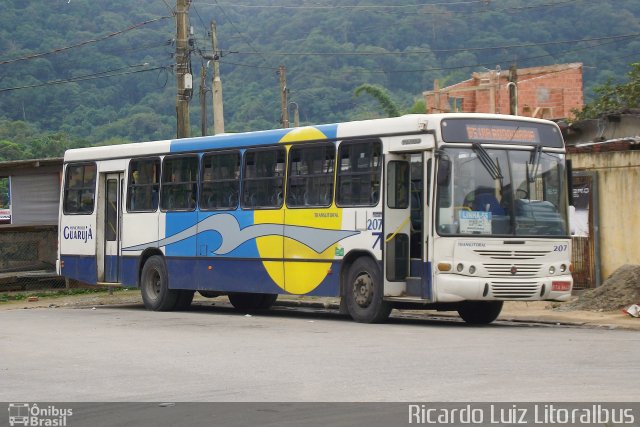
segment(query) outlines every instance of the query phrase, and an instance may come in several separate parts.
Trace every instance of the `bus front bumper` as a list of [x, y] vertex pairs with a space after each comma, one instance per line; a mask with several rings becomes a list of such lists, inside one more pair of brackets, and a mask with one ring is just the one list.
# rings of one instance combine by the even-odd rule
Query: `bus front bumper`
[[570, 299], [573, 282], [571, 275], [567, 275], [539, 278], [489, 278], [473, 277], [455, 274], [438, 274], [435, 279], [434, 297], [437, 302], [455, 302], [467, 300], [488, 301], [494, 300], [533, 301], [541, 300], [558, 301], [566, 301]]

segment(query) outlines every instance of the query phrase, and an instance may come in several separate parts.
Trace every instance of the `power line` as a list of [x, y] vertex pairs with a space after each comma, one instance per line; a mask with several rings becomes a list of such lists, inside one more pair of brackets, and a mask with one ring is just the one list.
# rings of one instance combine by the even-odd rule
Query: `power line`
[[[323, 70], [311, 71], [305, 71], [305, 74], [316, 74], [320, 73], [324, 75], [331, 73], [349, 74], [356, 73], [383, 74], [393, 74], [419, 73], [441, 71], [452, 71], [473, 68], [493, 66], [499, 63], [508, 63], [513, 61], [511, 60], [497, 60], [499, 61], [486, 62], [466, 65], [462, 66], [442, 67], [437, 67], [422, 69], [396, 70], [375, 70], [360, 68], [351, 68], [345, 71], [333, 69], [328, 72]], [[556, 56], [556, 54], [544, 54], [519, 59], [519, 61], [526, 61], [548, 57]], [[563, 54], [579, 51], [591, 48], [595, 46], [589, 46], [587, 47], [577, 48], [560, 52]], [[614, 43], [619, 40], [612, 41], [609, 41], [594, 45], [599, 46]]]
[[[501, 9], [491, 9], [486, 7], [480, 10], [472, 11], [437, 11], [417, 10], [406, 11], [406, 9], [425, 7], [461, 6], [474, 5], [478, 4], [486, 6], [491, 4], [491, 0], [473, 0], [471, 1], [450, 2], [442, 3], [427, 3], [403, 5], [313, 5], [309, 6], [303, 5], [254, 5], [231, 3], [225, 3], [221, 4], [216, 1], [215, 5], [220, 6], [250, 9], [278, 9], [303, 10], [313, 10], [311, 11], [341, 9], [355, 11], [363, 11], [374, 10], [379, 13], [397, 13], [395, 12], [428, 15], [439, 15], [455, 13], [458, 14], [476, 14], [494, 12], [504, 12], [563, 6], [584, 0], [568, 0], [552, 3], [546, 3], [534, 5], [506, 7]], [[213, 3], [201, 3], [201, 4], [213, 6]]]
[[277, 56], [377, 56], [402, 55], [439, 53], [462, 52], [469, 52], [491, 50], [498, 50], [528, 47], [538, 47], [565, 44], [610, 40], [617, 40], [640, 37], [640, 33], [630, 33], [630, 34], [582, 39], [533, 43], [526, 43], [498, 46], [480, 47], [447, 49], [417, 50], [397, 52], [248, 52], [238, 51], [233, 53], [244, 55], [263, 54]]
[[[401, 5], [314, 5], [310, 6], [298, 5], [253, 5], [233, 3], [221, 3], [216, 2], [216, 5], [228, 7], [245, 8], [278, 9], [307, 9], [311, 10], [326, 9], [352, 9], [356, 10], [361, 9], [394, 9], [411, 8], [429, 6], [440, 6], [459, 5], [480, 4], [482, 3], [487, 4], [487, 0], [471, 0], [469, 1], [450, 2], [440, 3], [428, 3]], [[211, 3], [201, 3], [203, 4], [212, 5]]]
[[267, 69], [276, 71], [279, 69], [275, 67], [263, 66], [254, 65], [241, 63], [231, 62], [224, 60], [220, 60], [220, 63], [223, 64], [233, 65], [243, 67], [261, 69]]
[[162, 0], [163, 2], [166, 6], [170, 13], [175, 14], [175, 8], [169, 5], [166, 0]]
[[104, 52], [120, 52], [118, 53], [127, 52], [133, 52], [142, 50], [147, 51], [153, 49], [161, 48], [166, 47], [171, 45], [173, 41], [172, 40], [168, 40], [161, 43], [155, 42], [157, 43], [151, 43], [144, 45], [140, 45], [133, 47], [124, 49], [122, 48], [113, 48], [109, 49], [109, 48], [105, 49]]
[[41, 53], [38, 53], [19, 58], [8, 60], [0, 61], [0, 65], [2, 65], [39, 58], [51, 54], [55, 54], [75, 48], [98, 42], [114, 37], [148, 24], [170, 18], [170, 16], [165, 16], [157, 18], [133, 25], [123, 30], [111, 33], [99, 38], [88, 40], [68, 46]]
[[209, 33], [208, 32], [208, 28], [206, 24], [204, 22], [202, 18], [199, 13], [194, 4], [190, 5], [197, 16], [202, 26], [205, 31], [205, 34]]
[[249, 47], [253, 49], [256, 53], [260, 55], [264, 62], [271, 65], [267, 58], [262, 54], [253, 46], [251, 42], [238, 28], [235, 24], [230, 18], [227, 14], [225, 10], [218, 4], [217, 0], [214, 0], [215, 4], [223, 14], [227, 20], [232, 26], [238, 34], [242, 37]]
[[23, 89], [71, 83], [83, 81], [100, 79], [126, 75], [153, 71], [158, 70], [165, 70], [171, 67], [161, 66], [141, 70], [129, 71], [117, 73], [117, 71], [133, 68], [146, 67], [148, 64], [140, 64], [132, 66], [109, 70], [103, 72], [80, 76], [67, 79], [54, 80], [35, 84], [15, 87], [0, 89], [0, 93]]

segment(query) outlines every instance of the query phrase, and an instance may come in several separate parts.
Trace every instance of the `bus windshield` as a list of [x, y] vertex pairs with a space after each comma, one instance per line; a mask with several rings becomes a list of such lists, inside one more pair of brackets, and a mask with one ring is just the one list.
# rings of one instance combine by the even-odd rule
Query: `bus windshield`
[[450, 172], [448, 179], [438, 183], [437, 194], [437, 232], [441, 235], [482, 235], [506, 237], [511, 236], [527, 237], [558, 236], [566, 237], [568, 233], [566, 179], [563, 154], [545, 152], [539, 147], [521, 150], [490, 148], [475, 144], [468, 148], [442, 148], [439, 162], [449, 162]]

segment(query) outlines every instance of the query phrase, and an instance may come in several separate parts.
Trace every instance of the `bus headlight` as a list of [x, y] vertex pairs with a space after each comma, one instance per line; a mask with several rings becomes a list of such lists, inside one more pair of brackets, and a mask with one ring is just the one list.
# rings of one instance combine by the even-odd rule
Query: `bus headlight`
[[456, 270], [461, 273], [464, 269], [464, 265], [462, 263], [459, 263], [458, 265], [457, 263]]
[[566, 264], [562, 264], [560, 267], [560, 272], [562, 273], [566, 272], [567, 268]]
[[469, 268], [469, 272], [472, 276], [476, 271], [476, 267], [472, 265]]
[[551, 275], [555, 274], [556, 269], [554, 268], [556, 267], [552, 266], [549, 268], [549, 272]]

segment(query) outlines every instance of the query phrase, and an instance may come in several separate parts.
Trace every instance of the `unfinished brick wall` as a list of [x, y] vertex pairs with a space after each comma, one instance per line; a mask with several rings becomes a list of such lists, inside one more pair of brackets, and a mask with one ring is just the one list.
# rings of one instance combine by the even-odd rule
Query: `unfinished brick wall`
[[[583, 96], [582, 64], [577, 63], [521, 69], [517, 70], [518, 110], [519, 115], [553, 119], [567, 118], [572, 117], [571, 109], [581, 109], [584, 103]], [[509, 104], [508, 71], [491, 71], [483, 73], [474, 73], [471, 79], [439, 90], [424, 92], [426, 106], [429, 113], [454, 111], [509, 114]]]

